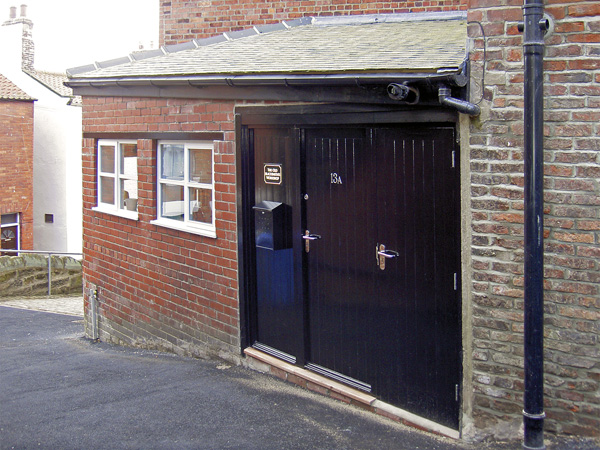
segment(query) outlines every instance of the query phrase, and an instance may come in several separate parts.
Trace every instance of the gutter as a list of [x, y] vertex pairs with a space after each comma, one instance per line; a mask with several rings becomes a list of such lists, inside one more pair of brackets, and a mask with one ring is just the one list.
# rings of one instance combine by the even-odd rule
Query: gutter
[[[375, 87], [385, 87], [389, 98], [375, 102], [398, 103], [406, 105], [417, 105], [422, 99], [419, 89], [430, 91], [437, 86], [439, 104], [472, 116], [480, 115], [480, 107], [465, 100], [451, 97], [451, 87], [463, 88], [467, 83], [468, 79], [465, 73], [466, 62], [461, 67], [440, 69], [435, 72], [346, 73], [340, 74], [302, 74], [228, 75], [142, 76], [87, 78], [73, 78], [64, 84], [72, 89], [75, 94], [84, 95], [85, 91], [91, 89], [98, 90], [116, 88], [126, 91], [131, 88], [131, 96], [136, 89], [152, 88], [159, 91], [170, 88], [194, 88], [203, 93], [203, 98], [216, 98], [224, 93], [211, 92], [210, 88], [221, 87], [233, 89], [254, 88], [308, 88], [356, 88], [356, 92], [368, 93]], [[332, 89], [329, 93], [330, 101], [338, 101], [342, 99]], [[233, 98], [231, 92], [227, 98]], [[161, 96], [169, 94], [163, 92]]]
[[187, 85], [197, 87], [221, 85], [233, 87], [258, 86], [309, 86], [318, 85], [325, 86], [354, 86], [387, 84], [397, 82], [443, 82], [458, 86], [462, 83], [463, 76], [461, 67], [456, 69], [442, 69], [432, 73], [422, 72], [416, 73], [402, 72], [380, 73], [316, 74], [287, 74], [249, 75], [203, 75], [165, 76], [153, 77], [143, 76], [88, 78], [72, 78], [64, 84], [74, 89], [81, 87], [93, 87], [97, 88], [115, 86], [123, 87], [148, 86], [158, 87], [181, 86]]

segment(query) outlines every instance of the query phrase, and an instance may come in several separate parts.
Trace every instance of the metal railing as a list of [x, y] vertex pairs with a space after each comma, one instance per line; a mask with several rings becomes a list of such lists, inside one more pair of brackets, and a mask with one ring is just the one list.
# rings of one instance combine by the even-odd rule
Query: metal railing
[[26, 250], [1, 249], [0, 254], [10, 253], [21, 254], [19, 253], [32, 254], [39, 254], [47, 256], [48, 280], [48, 296], [52, 295], [51, 294], [52, 272], [52, 256], [83, 256], [82, 253], [63, 252], [55, 251], [48, 251]]

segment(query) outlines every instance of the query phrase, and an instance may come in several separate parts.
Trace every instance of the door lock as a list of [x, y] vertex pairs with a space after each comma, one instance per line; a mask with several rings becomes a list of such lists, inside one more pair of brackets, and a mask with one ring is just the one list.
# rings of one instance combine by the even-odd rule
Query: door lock
[[311, 241], [321, 239], [321, 236], [319, 235], [314, 234], [310, 234], [309, 230], [306, 230], [304, 235], [302, 237], [305, 241], [305, 252], [309, 254], [310, 248], [310, 243]]
[[380, 270], [385, 270], [385, 265], [386, 259], [391, 259], [399, 257], [399, 253], [395, 251], [391, 250], [386, 250], [385, 244], [381, 244], [378, 246], [376, 246], [377, 255], [378, 263]]

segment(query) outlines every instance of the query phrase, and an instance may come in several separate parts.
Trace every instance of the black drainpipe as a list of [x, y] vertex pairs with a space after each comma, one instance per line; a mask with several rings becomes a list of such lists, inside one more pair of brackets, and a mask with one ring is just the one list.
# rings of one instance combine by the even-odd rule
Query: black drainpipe
[[544, 33], [548, 27], [548, 21], [543, 18], [543, 3], [538, 0], [523, 0], [524, 23], [519, 25], [519, 29], [524, 32], [523, 46], [524, 58], [524, 127], [525, 131], [524, 152], [524, 319], [524, 352], [525, 384], [523, 417], [524, 429], [523, 449], [544, 449], [543, 428], [545, 415], [543, 401], [543, 208], [543, 71]]
[[451, 107], [455, 109], [464, 114], [467, 114], [471, 116], [479, 116], [481, 111], [479, 106], [468, 101], [456, 98], [451, 97], [451, 89], [443, 85], [441, 85], [438, 90], [439, 103], [443, 105]]

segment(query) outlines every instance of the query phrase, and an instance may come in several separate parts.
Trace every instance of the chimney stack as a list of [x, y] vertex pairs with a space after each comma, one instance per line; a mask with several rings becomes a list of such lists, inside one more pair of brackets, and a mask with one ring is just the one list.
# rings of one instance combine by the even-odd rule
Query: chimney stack
[[22, 38], [21, 42], [22, 56], [22, 61], [21, 66], [24, 71], [34, 71], [34, 44], [32, 34], [33, 22], [27, 18], [27, 5], [23, 3], [20, 7], [20, 17], [17, 18], [17, 8], [14, 6], [10, 7], [10, 19], [1, 24], [4, 26], [16, 26], [20, 25], [22, 28]]

